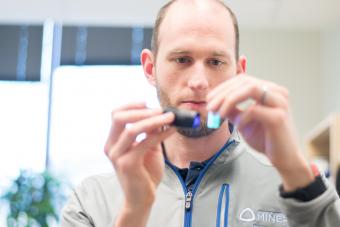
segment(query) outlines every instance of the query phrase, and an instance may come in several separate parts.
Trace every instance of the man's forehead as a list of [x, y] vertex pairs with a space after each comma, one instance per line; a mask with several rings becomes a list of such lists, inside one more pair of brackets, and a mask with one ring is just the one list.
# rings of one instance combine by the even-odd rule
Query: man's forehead
[[207, 8], [207, 6], [218, 6], [223, 8], [224, 3], [223, 2], [222, 0], [173, 0], [170, 8], [174, 6], [177, 6], [182, 7], [187, 6], [191, 7], [194, 6], [197, 8], [202, 8], [200, 9]]
[[223, 37], [224, 39], [233, 40], [235, 39], [235, 32], [232, 17], [226, 8], [215, 0], [201, 0], [197, 1], [193, 0], [178, 0], [170, 6], [165, 16], [159, 29], [158, 42], [161, 43], [163, 39], [177, 38], [177, 36], [187, 34], [195, 34], [198, 36], [207, 36], [211, 35]]
[[195, 17], [200, 16], [207, 16], [205, 17], [213, 16], [217, 16], [224, 17], [224, 19], [231, 20], [231, 15], [227, 8], [218, 0], [177, 0], [171, 5], [170, 5], [165, 14], [163, 21], [164, 22], [174, 17], [176, 18], [178, 17], [184, 20], [188, 20]]

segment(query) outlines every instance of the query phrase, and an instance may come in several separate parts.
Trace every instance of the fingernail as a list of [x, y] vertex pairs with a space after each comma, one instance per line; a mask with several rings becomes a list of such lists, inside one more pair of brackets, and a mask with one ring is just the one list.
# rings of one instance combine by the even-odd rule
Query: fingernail
[[162, 115], [166, 118], [170, 118], [168, 117], [175, 115], [171, 112], [167, 112]]

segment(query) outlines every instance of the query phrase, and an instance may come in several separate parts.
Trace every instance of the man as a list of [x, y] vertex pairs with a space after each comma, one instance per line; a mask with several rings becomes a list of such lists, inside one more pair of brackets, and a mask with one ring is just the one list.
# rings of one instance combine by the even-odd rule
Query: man
[[[246, 58], [238, 55], [238, 30], [236, 18], [230, 9], [218, 0], [176, 0], [169, 3], [161, 9], [156, 22], [151, 50], [142, 50], [141, 60], [146, 77], [150, 83], [156, 87], [161, 107], [171, 107], [197, 111], [205, 120], [209, 111], [219, 113], [224, 121], [220, 128], [216, 130], [208, 129], [204, 121], [198, 129], [189, 129], [168, 127], [174, 120], [174, 113], [165, 113], [160, 109], [149, 109], [142, 103], [129, 104], [113, 111], [112, 118], [112, 127], [104, 149], [115, 170], [115, 174], [102, 175], [89, 178], [75, 191], [63, 212], [62, 226], [96, 226], [137, 227], [141, 226], [162, 227], [261, 226], [297, 226], [334, 227], [340, 224], [340, 202], [334, 188], [322, 179], [301, 154], [290, 115], [287, 90], [281, 86], [246, 75]], [[272, 165], [265, 164], [249, 152], [239, 139], [238, 131], [250, 146], [268, 157]], [[240, 108], [239, 104], [251, 98], [256, 102], [247, 108]], [[138, 142], [135, 137], [144, 132], [147, 138]]]

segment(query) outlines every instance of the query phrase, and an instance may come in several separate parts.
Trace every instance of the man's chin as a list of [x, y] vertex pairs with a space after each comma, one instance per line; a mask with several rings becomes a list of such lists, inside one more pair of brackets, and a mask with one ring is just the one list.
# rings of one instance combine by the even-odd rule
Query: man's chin
[[201, 125], [200, 127], [196, 128], [183, 128], [179, 127], [177, 128], [177, 132], [184, 136], [188, 138], [197, 139], [211, 135], [212, 133], [216, 131], [216, 129], [211, 129]]

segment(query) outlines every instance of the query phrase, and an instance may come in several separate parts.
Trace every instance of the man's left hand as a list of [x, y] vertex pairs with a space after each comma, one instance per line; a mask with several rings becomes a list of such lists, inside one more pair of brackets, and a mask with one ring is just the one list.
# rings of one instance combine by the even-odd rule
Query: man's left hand
[[[266, 155], [279, 172], [282, 178], [285, 191], [292, 191], [298, 188], [306, 186], [314, 180], [313, 174], [306, 160], [300, 151], [294, 126], [290, 111], [287, 89], [274, 83], [258, 79], [244, 74], [240, 74], [226, 81], [215, 88], [207, 95], [208, 111], [219, 112], [220, 116], [229, 120], [236, 126], [238, 130], [249, 145], [256, 150]], [[248, 108], [241, 110], [239, 104], [250, 99], [254, 101]]]

